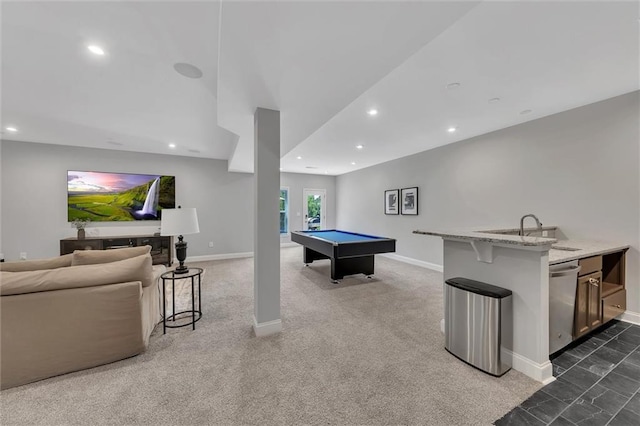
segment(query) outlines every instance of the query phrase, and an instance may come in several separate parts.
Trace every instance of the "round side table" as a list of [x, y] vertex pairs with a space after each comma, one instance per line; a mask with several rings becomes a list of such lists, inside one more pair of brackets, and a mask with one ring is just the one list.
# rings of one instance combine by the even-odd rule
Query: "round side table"
[[[192, 330], [195, 330], [195, 323], [202, 317], [201, 300], [201, 276], [203, 272], [203, 268], [189, 267], [189, 272], [180, 274], [170, 271], [166, 272], [161, 275], [162, 283], [163, 315], [163, 334], [166, 334], [166, 328], [178, 328], [192, 325]], [[175, 280], [191, 279], [191, 309], [175, 312]], [[172, 315], [166, 316], [166, 282], [171, 280], [172, 290]], [[191, 321], [180, 324], [175, 324], [176, 319], [176, 316], [181, 314], [191, 314]], [[198, 310], [195, 305], [196, 294], [196, 280], [197, 282], [197, 288]], [[175, 323], [173, 324], [167, 324], [168, 319]]]

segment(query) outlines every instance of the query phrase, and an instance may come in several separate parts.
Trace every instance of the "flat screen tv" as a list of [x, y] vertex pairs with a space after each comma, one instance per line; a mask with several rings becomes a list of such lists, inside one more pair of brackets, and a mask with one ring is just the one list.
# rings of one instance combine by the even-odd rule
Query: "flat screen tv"
[[67, 180], [68, 220], [72, 221], [77, 218], [87, 218], [93, 221], [124, 221], [147, 220], [160, 220], [162, 208], [175, 208], [175, 176], [96, 172], [88, 171], [68, 171]]

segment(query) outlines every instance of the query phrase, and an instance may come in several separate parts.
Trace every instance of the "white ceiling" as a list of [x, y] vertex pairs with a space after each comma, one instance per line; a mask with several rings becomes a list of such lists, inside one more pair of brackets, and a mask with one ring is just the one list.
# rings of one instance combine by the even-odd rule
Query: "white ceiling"
[[[3, 139], [224, 159], [229, 159], [229, 170], [251, 172], [253, 165], [253, 111], [258, 107], [281, 110], [282, 164], [283, 171], [337, 175], [468, 138], [639, 89], [639, 2], [548, 2], [526, 1], [492, 2], [317, 2], [216, 2], [2, 2], [1, 31], [1, 125], [18, 127], [19, 133], [4, 132]], [[203, 79], [189, 79], [174, 72], [175, 62], [193, 63], [203, 71]], [[85, 48], [88, 43], [101, 44], [108, 54], [96, 58]], [[373, 118], [365, 112], [374, 106], [380, 113]], [[457, 89], [446, 89], [453, 82], [461, 83]], [[458, 129], [454, 134], [446, 131], [451, 125]]]

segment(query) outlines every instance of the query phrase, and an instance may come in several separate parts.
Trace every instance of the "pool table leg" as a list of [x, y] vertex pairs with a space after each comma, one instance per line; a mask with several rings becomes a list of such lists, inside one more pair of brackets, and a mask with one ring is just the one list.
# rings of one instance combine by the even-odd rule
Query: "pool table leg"
[[303, 260], [304, 264], [308, 266], [308, 264], [313, 262], [314, 260], [329, 259], [329, 256], [327, 256], [318, 252], [307, 247], [304, 247]]
[[347, 275], [359, 274], [360, 273], [370, 276], [374, 273], [374, 255], [368, 255], [366, 256], [362, 256], [349, 258], [335, 259], [331, 259], [331, 278], [333, 282], [343, 278]]

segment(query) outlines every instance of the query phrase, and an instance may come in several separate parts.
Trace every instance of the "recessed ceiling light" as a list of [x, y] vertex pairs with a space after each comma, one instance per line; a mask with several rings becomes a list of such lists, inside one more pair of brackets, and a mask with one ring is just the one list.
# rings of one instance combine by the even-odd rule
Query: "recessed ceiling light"
[[177, 63], [173, 65], [175, 71], [184, 76], [189, 78], [196, 79], [203, 77], [203, 72], [197, 67], [191, 64], [185, 63]]
[[451, 133], [455, 132], [458, 129], [455, 127], [450, 127], [449, 129], [448, 127], [448, 132]]
[[297, 158], [296, 156], [297, 160], [301, 160], [302, 158], [302, 156], [297, 156]]
[[360, 144], [355, 146], [357, 147], [356, 148], [360, 150], [362, 150], [364, 147], [364, 145]]
[[371, 116], [376, 116], [378, 114], [378, 110], [374, 108], [370, 109], [366, 112]]
[[454, 82], [447, 84], [446, 88], [449, 89], [454, 89], [460, 87], [461, 84], [457, 82]]
[[91, 45], [87, 46], [88, 50], [97, 55], [99, 55], [101, 56], [105, 54], [104, 50], [99, 46], [95, 45]]
[[492, 98], [487, 102], [492, 103], [496, 103], [500, 101], [501, 99], [498, 97], [494, 97], [496, 98]]
[[356, 162], [351, 162], [351, 165], [356, 165]]
[[281, 167], [280, 166], [279, 171], [283, 171], [283, 168]]
[[5, 128], [7, 131], [12, 132], [17, 132], [18, 130], [18, 129], [12, 126], [9, 126]]
[[174, 148], [176, 148], [176, 145], [174, 143], [170, 143], [168, 146], [173, 149]]
[[520, 112], [521, 115], [525, 115], [530, 113], [533, 111], [529, 109], [527, 109]]
[[324, 174], [328, 174], [328, 171], [325, 171]]

